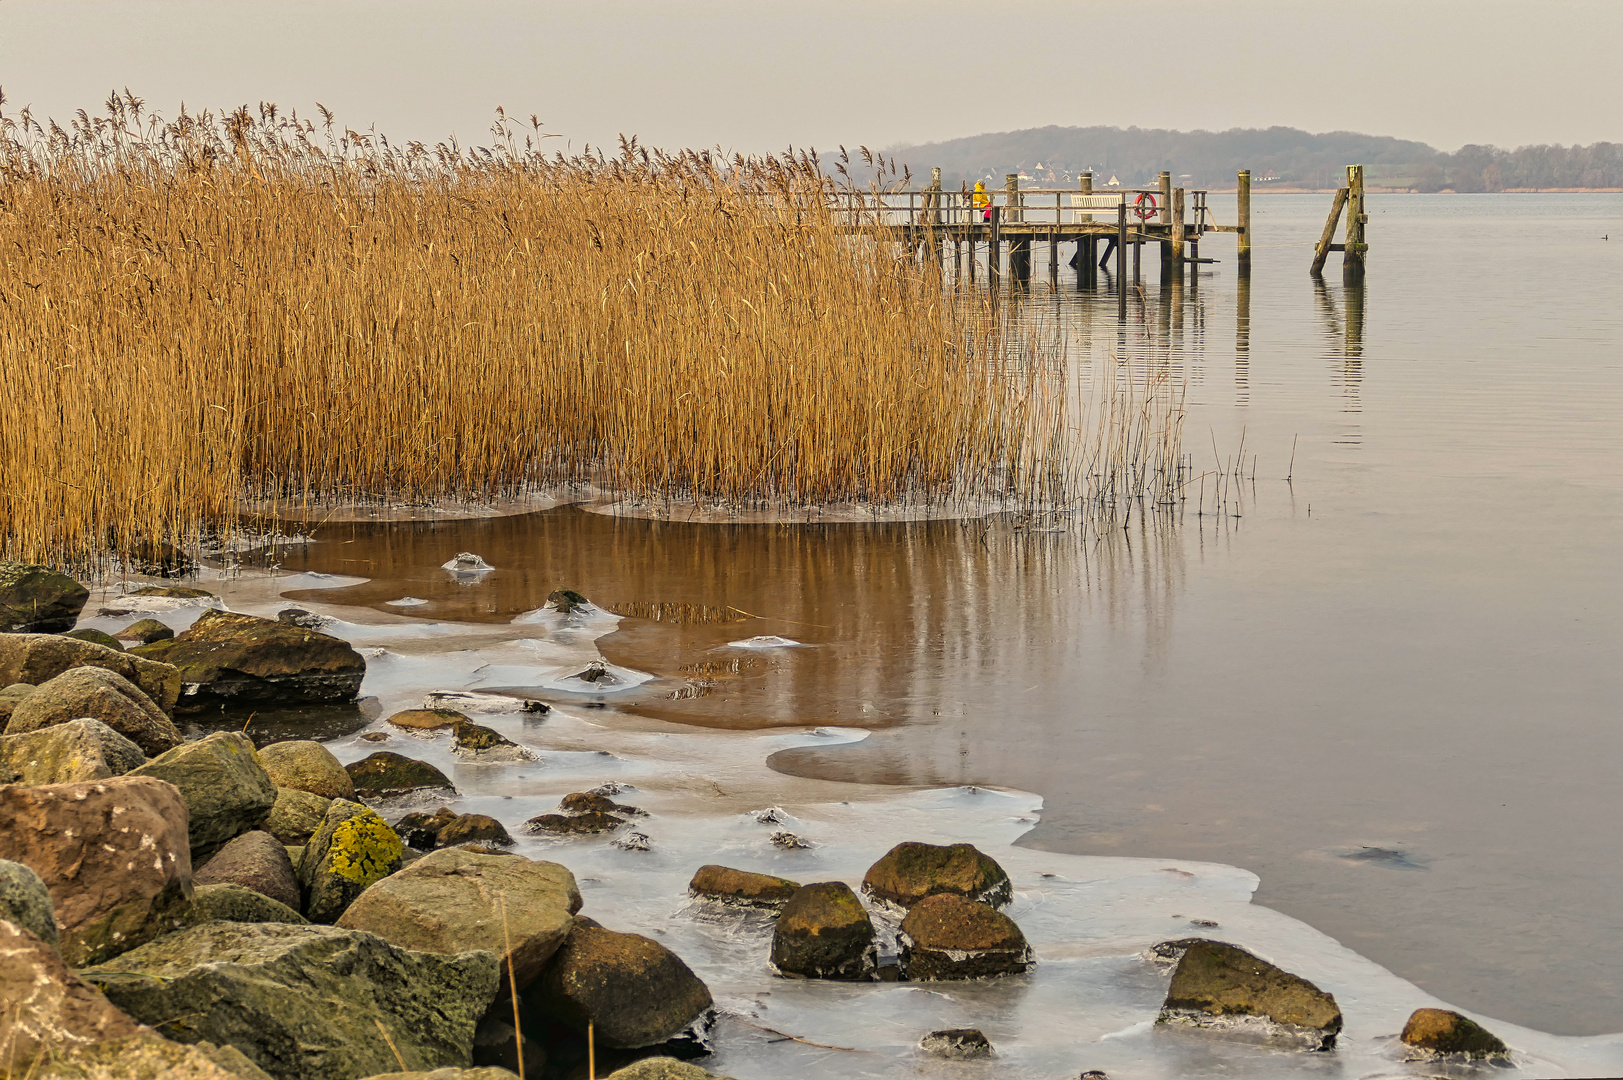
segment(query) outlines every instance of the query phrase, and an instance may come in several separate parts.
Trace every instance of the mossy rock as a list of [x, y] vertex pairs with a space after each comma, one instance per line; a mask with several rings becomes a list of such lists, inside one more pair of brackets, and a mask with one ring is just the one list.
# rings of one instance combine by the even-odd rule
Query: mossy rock
[[871, 977], [876, 965], [875, 933], [870, 916], [855, 893], [844, 882], [825, 882], [805, 885], [793, 894], [776, 920], [770, 959], [784, 974], [801, 977], [842, 980], [865, 980]]
[[259, 751], [261, 763], [278, 788], [303, 790], [323, 797], [353, 799], [355, 793], [353, 783], [344, 767], [326, 747], [312, 740], [287, 740], [264, 745]]
[[469, 718], [461, 712], [445, 709], [424, 709], [407, 710], [391, 715], [387, 721], [390, 725], [409, 730], [423, 730], [432, 731], [455, 728], [460, 724], [469, 723]]
[[198, 741], [185, 743], [135, 769], [128, 775], [151, 776], [179, 787], [189, 809], [188, 829], [194, 861], [214, 852], [220, 845], [262, 824], [274, 807], [278, 790], [260, 763], [251, 739], [237, 732], [215, 732]]
[[705, 1015], [714, 1005], [708, 988], [675, 953], [649, 937], [607, 930], [589, 920], [577, 919], [567, 938], [522, 997], [531, 1007], [584, 1033], [590, 1022], [601, 1045], [629, 1049], [665, 1043]]
[[186, 686], [186, 706], [189, 710], [227, 706], [293, 705], [354, 700], [365, 673], [365, 660], [347, 642], [339, 638], [273, 620], [218, 610], [205, 610], [190, 628], [173, 638], [130, 649], [135, 655], [176, 665]]
[[84, 667], [99, 668], [114, 672], [134, 684], [166, 714], [172, 713], [181, 690], [181, 673], [174, 666], [96, 644], [56, 634], [13, 633], [0, 635], [0, 685], [23, 683], [40, 686], [72, 669]]
[[175, 636], [174, 630], [166, 624], [154, 618], [143, 618], [118, 631], [112, 637], [121, 642], [133, 642], [137, 644], [146, 644], [171, 639]]
[[360, 797], [379, 798], [427, 790], [442, 790], [454, 793], [455, 788], [442, 772], [431, 764], [388, 751], [380, 751], [345, 767], [353, 783], [355, 794]]
[[332, 799], [301, 790], [278, 787], [274, 805], [261, 827], [286, 845], [304, 845], [321, 826]]
[[0, 562], [0, 633], [61, 633], [72, 629], [89, 596], [88, 589], [70, 577], [45, 566], [12, 562]]
[[254, 923], [281, 923], [308, 926], [308, 920], [291, 908], [254, 889], [230, 883], [196, 885], [194, 892], [191, 922], [196, 923], [215, 921]]
[[785, 878], [739, 870], [715, 864], [700, 867], [689, 884], [689, 894], [730, 904], [774, 910], [781, 909], [801, 887], [799, 883]]
[[909, 908], [928, 896], [942, 894], [956, 895], [997, 907], [1009, 903], [1013, 897], [1012, 885], [1005, 870], [994, 860], [970, 844], [936, 845], [917, 842], [905, 842], [897, 845], [869, 869], [862, 884], [863, 892], [876, 900]]
[[59, 947], [59, 935], [52, 901], [47, 887], [38, 874], [28, 867], [18, 862], [0, 859], [0, 919], [14, 924], [30, 932], [54, 950]]
[[[135, 743], [147, 755], [159, 755], [183, 745], [183, 736], [168, 715], [136, 685], [117, 672], [94, 666], [67, 669], [43, 684], [13, 707], [4, 732], [9, 735], [24, 734], [86, 717], [98, 720]], [[85, 646], [107, 652], [104, 648], [92, 644]]]
[[501, 822], [489, 816], [480, 814], [464, 814], [456, 817], [443, 825], [436, 837], [436, 845], [442, 848], [471, 843], [511, 845], [513, 840]]
[[527, 820], [525, 824], [526, 830], [531, 833], [576, 834], [582, 835], [609, 832], [625, 824], [627, 819], [618, 816], [596, 811], [579, 814], [542, 814]]
[[322, 826], [304, 847], [297, 871], [304, 899], [304, 914], [314, 923], [333, 923], [367, 887], [400, 869], [405, 848], [396, 832], [371, 808], [345, 800], [333, 800]]
[[145, 763], [146, 757], [140, 747], [98, 720], [87, 717], [56, 724], [25, 734], [0, 736], [0, 783], [19, 783], [29, 785], [67, 783], [121, 776]]
[[1399, 1037], [1405, 1045], [1429, 1053], [1462, 1056], [1469, 1059], [1481, 1059], [1507, 1056], [1509, 1050], [1502, 1041], [1472, 1020], [1454, 1011], [1430, 1008], [1423, 1008], [1413, 1012]]
[[[1175, 970], [1157, 1023], [1210, 1028], [1223, 1035], [1301, 1049], [1332, 1050], [1344, 1022], [1334, 997], [1303, 978], [1283, 970], [1232, 944], [1199, 939], [1190, 942]], [[1275, 1026], [1238, 1027], [1232, 1022], [1249, 1018], [1270, 1022]]]
[[123, 644], [114, 636], [106, 632], [92, 628], [82, 628], [66, 632], [62, 636], [90, 642], [122, 652], [124, 648]]
[[988, 905], [951, 894], [935, 894], [913, 905], [901, 925], [901, 973], [905, 978], [923, 980], [967, 979], [1024, 972], [1032, 961], [1032, 952], [1016, 922]]

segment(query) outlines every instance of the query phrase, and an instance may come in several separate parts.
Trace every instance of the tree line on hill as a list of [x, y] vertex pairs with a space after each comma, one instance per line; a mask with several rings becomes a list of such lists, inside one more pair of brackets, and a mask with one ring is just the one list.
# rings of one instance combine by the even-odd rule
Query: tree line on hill
[[1125, 187], [1153, 186], [1160, 171], [1172, 171], [1176, 185], [1198, 188], [1231, 187], [1238, 169], [1250, 168], [1256, 191], [1274, 186], [1326, 188], [1342, 184], [1347, 163], [1364, 163], [1368, 184], [1431, 191], [1487, 192], [1531, 188], [1623, 188], [1623, 144], [1601, 142], [1588, 146], [1532, 145], [1512, 150], [1473, 144], [1449, 154], [1419, 142], [1347, 132], [1312, 133], [1287, 127], [1183, 132], [1164, 129], [1050, 126], [889, 148], [884, 153], [918, 177], [928, 177], [931, 166], [941, 166], [948, 187], [983, 179], [1000, 188], [1007, 173], [1023, 174], [1022, 184], [1071, 187], [1082, 172], [1094, 172], [1096, 188], [1115, 180]]

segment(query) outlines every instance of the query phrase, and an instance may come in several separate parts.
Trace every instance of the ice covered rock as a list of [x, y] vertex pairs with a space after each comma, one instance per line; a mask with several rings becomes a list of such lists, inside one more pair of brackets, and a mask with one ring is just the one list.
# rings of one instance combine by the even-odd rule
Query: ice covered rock
[[920, 1049], [933, 1056], [953, 1060], [987, 1057], [992, 1054], [992, 1045], [985, 1035], [977, 1028], [933, 1030], [921, 1039]]
[[997, 862], [970, 844], [938, 845], [916, 842], [905, 842], [895, 846], [866, 872], [862, 885], [863, 892], [875, 900], [909, 908], [927, 896], [945, 894], [961, 896], [998, 907], [1012, 900], [1012, 886], [1007, 874]]
[[395, 1054], [418, 1066], [459, 1066], [468, 1063], [475, 1027], [498, 990], [496, 957], [485, 951], [449, 956], [396, 948], [375, 935], [321, 926], [208, 922], [149, 944], [81, 974], [128, 1013], [174, 1041], [230, 1043], [277, 1080], [342, 1080], [399, 1069]]
[[0, 562], [0, 633], [58, 633], [72, 629], [88, 598], [88, 589], [69, 576], [44, 566], [14, 562]]
[[180, 731], [154, 701], [136, 685], [117, 672], [98, 667], [75, 667], [51, 678], [15, 706], [5, 729], [8, 735], [24, 734], [84, 717], [98, 720], [135, 743], [145, 754], [159, 755], [180, 745], [183, 741]]
[[1344, 1020], [1333, 996], [1300, 977], [1279, 968], [1231, 944], [1199, 939], [1189, 942], [1176, 968], [1157, 1023], [1190, 1026], [1220, 1035], [1287, 1048], [1314, 1050], [1332, 1050]]
[[185, 743], [132, 770], [130, 776], [149, 776], [169, 782], [179, 789], [189, 810], [189, 833], [194, 857], [210, 854], [225, 842], [263, 823], [276, 802], [277, 788], [263, 768], [251, 740], [238, 732], [215, 732], [198, 741]]
[[547, 597], [546, 607], [562, 615], [589, 614], [598, 609], [583, 595], [571, 589], [561, 587], [553, 590]]
[[126, 776], [100, 781], [30, 787], [13, 785], [0, 788], [0, 858], [20, 863], [35, 871], [49, 890], [59, 931], [62, 957], [73, 967], [105, 960], [181, 925], [191, 905], [192, 884], [185, 803], [176, 787], [152, 777]]
[[49, 784], [104, 779], [125, 774], [148, 760], [140, 747], [98, 720], [83, 717], [24, 734], [0, 736], [0, 783]]
[[714, 1004], [707, 987], [675, 953], [647, 937], [608, 930], [579, 918], [567, 938], [523, 996], [532, 1007], [583, 1032], [590, 1022], [601, 1045], [628, 1049], [664, 1043], [704, 1018]]
[[937, 894], [922, 899], [910, 909], [900, 928], [900, 966], [903, 977], [920, 980], [963, 979], [1024, 972], [1032, 961], [1032, 951], [1015, 921], [986, 904], [951, 894]]
[[452, 751], [460, 757], [478, 761], [526, 761], [535, 759], [534, 753], [516, 744], [492, 729], [465, 720], [452, 728], [453, 736]]
[[365, 660], [344, 640], [296, 625], [240, 614], [209, 609], [187, 630], [174, 638], [131, 649], [133, 654], [177, 666], [186, 689], [186, 708], [279, 705], [348, 701], [355, 699], [365, 672]]
[[308, 740], [288, 740], [263, 746], [259, 751], [260, 763], [278, 788], [301, 790], [328, 798], [354, 799], [354, 783], [338, 759], [322, 744]]
[[709, 864], [699, 868], [689, 884], [689, 895], [731, 904], [779, 911], [800, 888], [800, 884], [785, 878], [739, 870], [715, 864]]
[[582, 902], [573, 874], [560, 864], [505, 855], [485, 855], [457, 848], [447, 848], [425, 856], [368, 888], [337, 921], [340, 927], [374, 933], [401, 948], [453, 954], [481, 948], [502, 959], [502, 986], [508, 985], [507, 958], [511, 953], [513, 976], [521, 990], [531, 983], [569, 935]]
[[864, 981], [872, 976], [876, 965], [875, 933], [870, 916], [855, 893], [844, 882], [824, 882], [802, 886], [790, 898], [776, 921], [770, 959], [783, 974], [811, 978]]
[[1472, 1020], [1454, 1011], [1423, 1007], [1415, 1011], [1407, 1021], [1400, 1037], [1405, 1046], [1430, 1054], [1456, 1055], [1469, 1059], [1502, 1057], [1508, 1054], [1508, 1049], [1502, 1041]]

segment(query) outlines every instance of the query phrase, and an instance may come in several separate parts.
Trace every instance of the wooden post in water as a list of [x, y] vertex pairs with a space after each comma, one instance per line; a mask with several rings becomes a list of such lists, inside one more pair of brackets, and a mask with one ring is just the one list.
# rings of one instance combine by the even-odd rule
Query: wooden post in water
[[1172, 194], [1171, 234], [1171, 260], [1174, 279], [1181, 282], [1184, 274], [1184, 264], [1186, 195], [1185, 188], [1175, 188]]
[[1365, 232], [1367, 217], [1365, 210], [1363, 166], [1359, 164], [1347, 166], [1347, 220], [1344, 249], [1343, 276], [1345, 282], [1354, 282], [1362, 279], [1365, 269], [1365, 255], [1367, 251]]
[[988, 285], [995, 293], [999, 285], [1002, 272], [1000, 222], [1001, 212], [1007, 208], [992, 206], [990, 210], [991, 219], [988, 235]]
[[1117, 239], [1116, 256], [1117, 260], [1118, 318], [1125, 323], [1127, 306], [1126, 259], [1127, 237], [1127, 207], [1124, 193], [1118, 206]]
[[[1094, 285], [1096, 281], [1096, 241], [1092, 236], [1082, 235], [1078, 237], [1077, 266], [1079, 277], [1079, 284]], [[1084, 208], [1093, 191], [1093, 174], [1089, 172], [1082, 174], [1079, 180], [1079, 193], [1083, 196]], [[1085, 224], [1092, 221], [1092, 214], [1082, 212], [1079, 216], [1079, 223]]]
[[1239, 231], [1237, 239], [1237, 262], [1239, 271], [1242, 275], [1249, 273], [1251, 264], [1251, 217], [1250, 210], [1251, 174], [1249, 170], [1240, 170], [1237, 177], [1237, 224]]
[[1332, 242], [1341, 213], [1348, 200], [1348, 188], [1339, 188], [1335, 194], [1330, 212], [1320, 239], [1315, 248], [1315, 254], [1310, 270], [1311, 277], [1321, 277], [1323, 268], [1329, 254], [1335, 246]]

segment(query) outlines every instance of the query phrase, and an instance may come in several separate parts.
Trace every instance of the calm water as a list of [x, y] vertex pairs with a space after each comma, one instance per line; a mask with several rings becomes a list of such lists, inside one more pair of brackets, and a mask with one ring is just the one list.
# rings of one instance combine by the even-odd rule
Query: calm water
[[[1372, 262], [1362, 294], [1312, 283], [1305, 272], [1329, 197], [1276, 195], [1257, 201], [1255, 268], [1249, 289], [1238, 289], [1228, 240], [1211, 241], [1199, 285], [1161, 289], [1151, 254], [1125, 336], [1117, 331], [1114, 296], [1079, 296], [1068, 270], [1051, 294], [1040, 257], [1028, 312], [1064, 322], [1079, 356], [1103, 365], [1117, 352], [1187, 377], [1191, 405], [1184, 444], [1200, 469], [1245, 447], [1256, 468], [1237, 516], [1196, 516], [1097, 542], [976, 523], [715, 526], [611, 519], [571, 509], [462, 524], [323, 525], [317, 544], [289, 552], [282, 565], [372, 578], [320, 598], [439, 620], [507, 621], [562, 584], [637, 614], [599, 644], [610, 661], [662, 675], [621, 708], [664, 719], [742, 728], [830, 723], [876, 729], [863, 744], [777, 753], [780, 772], [889, 784], [986, 783], [1038, 792], [1046, 807], [1027, 845], [1069, 852], [1197, 859], [1243, 866], [1263, 879], [1257, 899], [1307, 921], [1442, 998], [1488, 1015], [1559, 1033], [1622, 1031], [1623, 862], [1614, 839], [1623, 816], [1623, 571], [1618, 567], [1623, 503], [1623, 197], [1611, 196], [1377, 196], [1370, 199]], [[459, 550], [477, 551], [499, 569], [475, 586], [456, 586], [438, 566]], [[741, 656], [716, 647], [751, 634], [782, 634], [818, 647]], [[384, 604], [407, 594], [430, 602], [408, 610]]]

